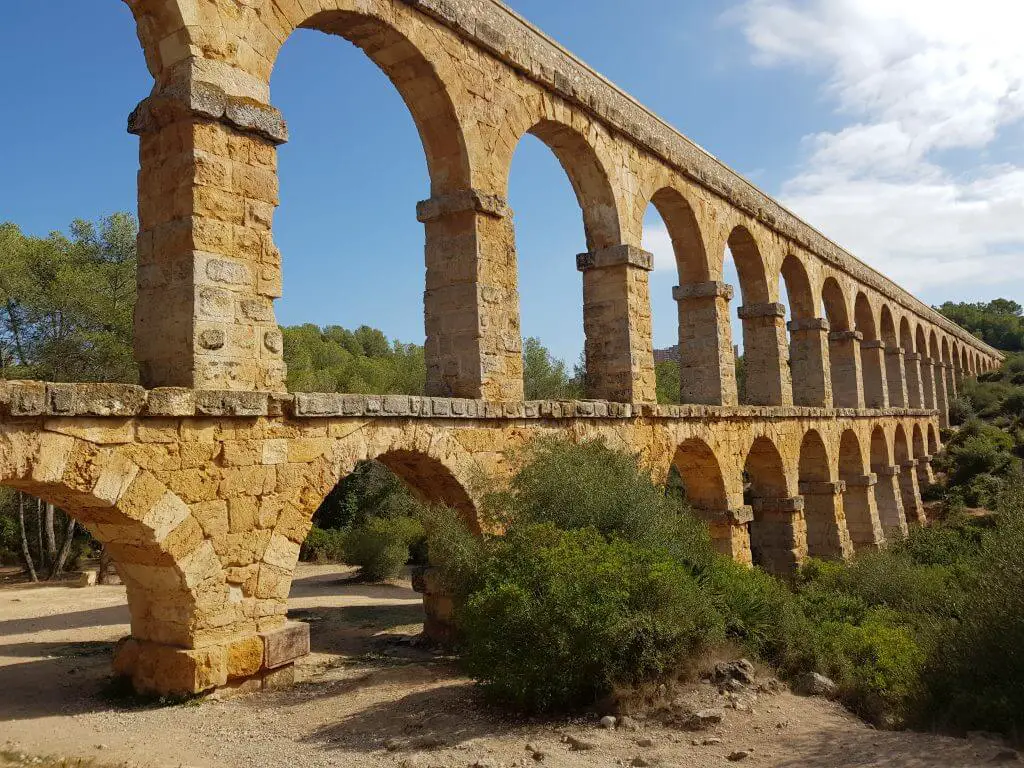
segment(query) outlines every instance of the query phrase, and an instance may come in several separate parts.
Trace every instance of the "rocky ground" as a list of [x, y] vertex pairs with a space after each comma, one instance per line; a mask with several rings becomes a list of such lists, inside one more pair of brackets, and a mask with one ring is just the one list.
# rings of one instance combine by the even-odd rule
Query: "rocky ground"
[[657, 715], [602, 723], [597, 716], [555, 721], [518, 719], [486, 706], [450, 660], [409, 643], [420, 627], [421, 603], [407, 583], [367, 585], [350, 582], [350, 571], [334, 566], [301, 566], [291, 596], [292, 615], [311, 623], [313, 653], [301, 666], [301, 683], [289, 690], [221, 701], [208, 699], [170, 706], [140, 704], [108, 681], [111, 644], [129, 631], [123, 587], [0, 587], [0, 765], [74, 766], [205, 767], [319, 766], [429, 768], [476, 768], [622, 766], [787, 766], [844, 768], [858, 766], [981, 766], [1016, 761], [1019, 756], [994, 739], [979, 737], [967, 740], [925, 734], [875, 731], [824, 698], [798, 696], [775, 686], [769, 674], [731, 667], [680, 692], [671, 706]]

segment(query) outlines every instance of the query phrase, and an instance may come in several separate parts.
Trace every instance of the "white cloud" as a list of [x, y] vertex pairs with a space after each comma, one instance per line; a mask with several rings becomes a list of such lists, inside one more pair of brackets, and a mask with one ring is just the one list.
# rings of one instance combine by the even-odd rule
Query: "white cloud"
[[[835, 100], [838, 114], [848, 119], [843, 129], [804, 137], [807, 156], [797, 175], [782, 186], [782, 201], [856, 255], [914, 291], [936, 286], [985, 285], [1024, 277], [1024, 164], [987, 165], [983, 159], [1009, 126], [1024, 119], [1024, 48], [1018, 38], [1024, 23], [1024, 3], [1001, 0], [976, 0], [966, 3], [943, 0], [747, 0], [729, 16], [741, 24], [758, 66], [801, 66], [826, 77], [826, 94]], [[959, 159], [972, 158], [974, 170], [957, 174], [943, 151], [958, 150]]]

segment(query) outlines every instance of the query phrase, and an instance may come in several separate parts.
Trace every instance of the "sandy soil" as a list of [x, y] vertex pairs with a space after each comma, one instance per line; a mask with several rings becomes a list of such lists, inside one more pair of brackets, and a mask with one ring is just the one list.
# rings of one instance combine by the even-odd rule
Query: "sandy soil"
[[[31, 764], [32, 756], [52, 755], [92, 759], [104, 765], [223, 768], [285, 765], [407, 768], [654, 765], [702, 768], [735, 764], [728, 757], [744, 750], [739, 765], [850, 768], [857, 766], [980, 766], [1014, 758], [997, 742], [984, 739], [964, 740], [923, 734], [875, 732], [831, 702], [782, 694], [743, 695], [740, 709], [727, 709], [723, 723], [699, 734], [645, 720], [637, 730], [603, 730], [594, 717], [573, 721], [531, 721], [516, 719], [487, 707], [449, 659], [410, 645], [407, 640], [421, 629], [421, 602], [406, 582], [374, 586], [351, 583], [346, 568], [302, 565], [290, 596], [293, 616], [311, 622], [313, 653], [300, 667], [301, 683], [289, 690], [221, 701], [207, 699], [171, 706], [140, 705], [115, 693], [108, 679], [112, 642], [129, 632], [123, 587], [0, 587], [0, 764]], [[686, 693], [696, 705], [726, 706], [729, 702], [710, 684], [698, 684]], [[562, 740], [567, 735], [588, 741], [594, 748], [577, 752]]]

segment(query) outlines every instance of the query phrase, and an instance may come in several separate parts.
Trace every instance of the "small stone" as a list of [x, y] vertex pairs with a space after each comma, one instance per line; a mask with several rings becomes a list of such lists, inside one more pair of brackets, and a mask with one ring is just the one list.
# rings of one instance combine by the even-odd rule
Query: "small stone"
[[815, 672], [810, 672], [800, 676], [794, 683], [793, 688], [794, 692], [802, 695], [811, 696], [823, 696], [829, 698], [834, 697], [838, 692], [838, 687], [834, 681], [827, 677]]
[[608, 715], [601, 717], [599, 723], [600, 727], [607, 729], [611, 729], [615, 728], [617, 722], [615, 717]]
[[743, 760], [748, 757], [750, 753], [744, 750], [738, 750], [732, 752], [727, 756], [727, 760], [733, 762], [737, 762]]
[[722, 739], [717, 737], [710, 737], [703, 740], [702, 743], [703, 746], [714, 746], [722, 744]]
[[992, 762], [1016, 762], [1020, 760], [1019, 754], [1016, 750], [1010, 749], [1004, 749], [997, 753], [993, 758]]
[[563, 737], [564, 743], [568, 744], [572, 751], [587, 751], [595, 748], [594, 744], [585, 740], [576, 737], [571, 735], [567, 735]]
[[723, 712], [719, 709], [705, 709], [692, 713], [687, 719], [685, 723], [686, 727], [692, 730], [702, 730], [714, 725], [721, 723], [723, 719]]
[[653, 740], [649, 738], [641, 738], [636, 741], [638, 746], [644, 748], [651, 748], [654, 744]]
[[647, 768], [652, 764], [647, 760], [640, 756], [636, 756], [631, 760], [630, 765], [636, 768]]
[[716, 665], [714, 669], [713, 676], [714, 681], [719, 684], [725, 684], [731, 681], [739, 684], [740, 686], [753, 684], [755, 679], [755, 670], [753, 664], [746, 659], [741, 659], [731, 662], [722, 662]]
[[384, 748], [388, 751], [397, 751], [402, 748], [402, 744], [398, 739], [391, 738], [384, 742]]
[[618, 718], [617, 725], [618, 729], [629, 731], [635, 731], [639, 730], [640, 726], [639, 722], [631, 716], [625, 715]]
[[537, 762], [541, 762], [547, 757], [546, 753], [540, 750], [535, 750], [537, 751], [532, 752], [532, 756], [533, 760]]

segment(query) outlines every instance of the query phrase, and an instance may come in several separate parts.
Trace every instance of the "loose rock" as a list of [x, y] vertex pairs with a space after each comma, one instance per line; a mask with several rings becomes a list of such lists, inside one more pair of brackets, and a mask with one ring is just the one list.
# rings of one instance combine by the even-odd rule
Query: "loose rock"
[[615, 728], [617, 722], [615, 716], [606, 715], [600, 719], [599, 724], [602, 728], [609, 729]]
[[829, 698], [836, 696], [838, 692], [838, 687], [834, 681], [818, 673], [810, 672], [799, 677], [793, 685], [794, 692], [802, 695], [811, 696], [823, 696]]
[[738, 750], [730, 753], [727, 757], [728, 760], [732, 762], [737, 762], [743, 760], [748, 757], [750, 753], [747, 751], [742, 750]]

